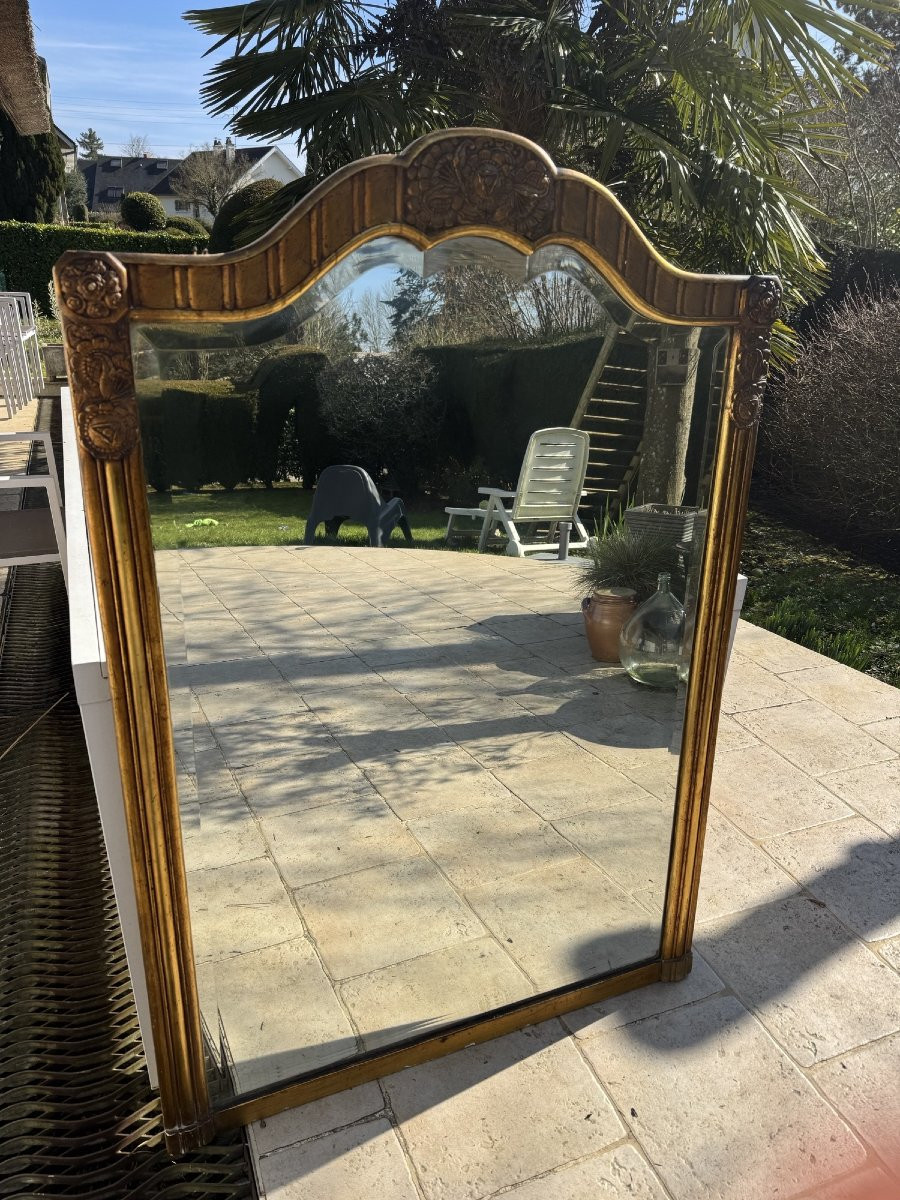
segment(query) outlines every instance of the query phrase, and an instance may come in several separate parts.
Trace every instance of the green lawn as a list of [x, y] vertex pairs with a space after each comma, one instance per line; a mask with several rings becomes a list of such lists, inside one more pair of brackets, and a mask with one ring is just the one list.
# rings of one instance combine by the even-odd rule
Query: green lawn
[[769, 514], [749, 513], [742, 562], [749, 581], [743, 616], [750, 621], [895, 686], [900, 686], [900, 576], [873, 565], [814, 536], [795, 529]]
[[[304, 540], [306, 518], [311, 504], [312, 492], [284, 484], [269, 490], [260, 487], [242, 487], [230, 492], [210, 489], [198, 492], [149, 493], [149, 502], [154, 544], [159, 549], [195, 548], [234, 545], [296, 545]], [[442, 507], [414, 507], [408, 513], [416, 546], [441, 548], [447, 521]], [[362, 526], [348, 523], [341, 527], [339, 541], [351, 545], [367, 545], [367, 534]], [[402, 534], [395, 529], [391, 540], [405, 545]], [[209, 519], [217, 524], [194, 524]], [[319, 540], [324, 541], [324, 530], [320, 527]]]

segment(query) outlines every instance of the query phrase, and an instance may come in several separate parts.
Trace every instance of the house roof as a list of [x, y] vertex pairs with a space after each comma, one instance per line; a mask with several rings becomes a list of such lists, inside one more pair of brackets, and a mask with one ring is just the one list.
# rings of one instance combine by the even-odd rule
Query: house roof
[[[147, 192], [159, 196], [175, 195], [172, 180], [178, 168], [189, 159], [214, 151], [194, 151], [186, 158], [102, 156], [97, 159], [78, 159], [77, 166], [85, 177], [89, 207], [94, 208], [99, 204], [113, 201], [121, 196], [137, 191]], [[236, 148], [235, 153], [248, 169], [271, 153], [271, 147]], [[122, 189], [118, 196], [106, 196], [109, 188]]]
[[48, 132], [51, 125], [45, 64], [37, 56], [28, 4], [27, 0], [0, 0], [0, 105], [21, 135], [32, 135]]
[[57, 125], [53, 122], [52, 127], [63, 149], [68, 150], [76, 150], [76, 142]]

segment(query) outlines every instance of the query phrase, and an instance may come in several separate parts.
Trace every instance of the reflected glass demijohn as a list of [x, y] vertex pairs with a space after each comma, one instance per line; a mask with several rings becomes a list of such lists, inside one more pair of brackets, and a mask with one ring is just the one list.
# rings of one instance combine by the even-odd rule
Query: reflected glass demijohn
[[670, 574], [663, 573], [658, 576], [657, 591], [639, 607], [623, 628], [620, 637], [620, 660], [633, 680], [646, 685], [659, 688], [675, 688], [678, 684], [685, 628], [685, 610], [670, 590]]

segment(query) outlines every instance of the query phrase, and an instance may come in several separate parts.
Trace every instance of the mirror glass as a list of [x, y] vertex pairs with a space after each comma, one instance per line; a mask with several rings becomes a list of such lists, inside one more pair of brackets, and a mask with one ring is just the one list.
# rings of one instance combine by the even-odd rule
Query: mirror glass
[[642, 962], [658, 954], [694, 610], [728, 331], [658, 325], [633, 312], [582, 257], [560, 245], [527, 255], [483, 237], [451, 240], [425, 253], [397, 238], [378, 238], [352, 253], [293, 304], [262, 319], [134, 325], [133, 350], [172, 699], [195, 956], [211, 1068], [223, 1092], [246, 1093], [441, 1029], [450, 1023]]

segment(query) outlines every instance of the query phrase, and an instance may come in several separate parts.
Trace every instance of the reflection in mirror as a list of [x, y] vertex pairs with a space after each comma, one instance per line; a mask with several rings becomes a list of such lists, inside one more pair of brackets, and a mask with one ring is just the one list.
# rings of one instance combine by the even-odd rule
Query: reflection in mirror
[[727, 331], [660, 326], [632, 311], [575, 251], [551, 245], [529, 256], [486, 238], [457, 238], [424, 253], [397, 238], [379, 238], [352, 253], [288, 308], [254, 320], [134, 326], [133, 344], [174, 718], [194, 945], [210, 1062], [225, 1087], [241, 1093], [337, 1063], [506, 1004], [639, 963], [658, 954], [693, 618], [720, 401]]

